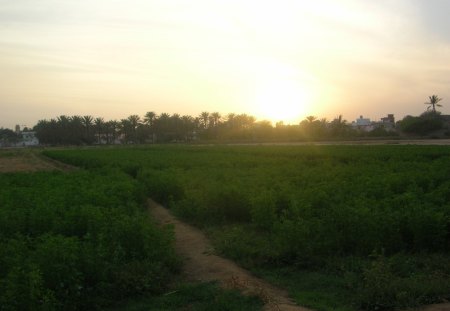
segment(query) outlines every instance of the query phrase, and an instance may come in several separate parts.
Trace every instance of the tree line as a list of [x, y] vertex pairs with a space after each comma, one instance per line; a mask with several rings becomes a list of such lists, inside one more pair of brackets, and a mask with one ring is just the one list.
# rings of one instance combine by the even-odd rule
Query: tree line
[[[314, 116], [308, 116], [297, 125], [286, 125], [279, 121], [274, 127], [271, 122], [266, 120], [257, 121], [255, 117], [247, 114], [228, 113], [225, 117], [217, 112], [202, 112], [197, 116], [162, 113], [158, 116], [155, 112], [149, 111], [142, 118], [138, 115], [132, 115], [120, 120], [110, 120], [106, 121], [100, 117], [95, 118], [89, 115], [83, 116], [68, 116], [64, 115], [48, 120], [40, 120], [33, 128], [41, 144], [68, 144], [72, 145], [115, 144], [120, 143], [129, 144], [179, 142], [188, 142], [198, 140], [243, 141], [269, 139], [277, 140], [282, 139], [288, 140], [323, 139], [352, 137], [360, 135], [341, 115], [330, 121], [324, 118], [320, 119]], [[389, 135], [386, 131], [380, 134]]]
[[[340, 115], [331, 120], [314, 116], [308, 116], [298, 124], [286, 125], [280, 121], [273, 126], [271, 122], [266, 120], [258, 121], [253, 115], [230, 113], [224, 116], [217, 112], [211, 112], [204, 111], [196, 116], [164, 113], [158, 114], [152, 111], [147, 112], [143, 117], [134, 114], [120, 120], [107, 120], [89, 115], [83, 116], [76, 115], [72, 116], [62, 115], [56, 118], [39, 120], [33, 128], [41, 144], [60, 145], [125, 144], [157, 143], [203, 141], [260, 141], [264, 140], [283, 141], [349, 139], [361, 137], [380, 137], [395, 136], [401, 133], [408, 135], [429, 135], [445, 128], [446, 121], [435, 107], [443, 107], [438, 103], [443, 99], [433, 94], [426, 103], [427, 111], [416, 117], [408, 115], [402, 120], [385, 128], [383, 124], [378, 123], [371, 131], [361, 130], [346, 120]], [[18, 139], [11, 130], [1, 129], [1, 140], [12, 142]], [[450, 134], [447, 130], [446, 135]]]

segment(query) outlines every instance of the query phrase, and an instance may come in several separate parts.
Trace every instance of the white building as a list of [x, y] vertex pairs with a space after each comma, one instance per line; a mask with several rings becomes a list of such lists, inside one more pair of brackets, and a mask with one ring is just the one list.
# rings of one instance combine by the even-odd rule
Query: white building
[[368, 118], [363, 118], [362, 114], [359, 118], [355, 120], [357, 121], [353, 121], [351, 125], [354, 128], [363, 131], [369, 132], [373, 130], [375, 128], [373, 122]]
[[20, 134], [22, 138], [20, 142], [17, 143], [18, 146], [35, 146], [39, 145], [39, 141], [37, 137], [36, 136], [36, 132], [30, 131], [24, 131], [20, 133]]

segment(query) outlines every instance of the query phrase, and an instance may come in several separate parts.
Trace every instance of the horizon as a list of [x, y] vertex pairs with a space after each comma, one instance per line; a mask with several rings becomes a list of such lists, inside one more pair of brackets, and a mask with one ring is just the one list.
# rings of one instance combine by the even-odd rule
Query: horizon
[[331, 120], [341, 114], [350, 123], [361, 115], [374, 121], [393, 113], [397, 121], [408, 115], [418, 115], [426, 110], [425, 103], [433, 93], [443, 98], [441, 114], [450, 114], [450, 22], [445, 15], [450, 9], [450, 3], [444, 0], [425, 2], [419, 0], [379, 1], [375, 3], [362, 3], [356, 0], [331, 1], [321, 0], [311, 3], [299, 3], [289, 0], [249, 3], [197, 0], [187, 3], [181, 0], [163, 1], [132, 0], [128, 2], [99, 0], [69, 0], [62, 3], [54, 0], [43, 0], [38, 3], [31, 0], [0, 1], [0, 86], [0, 127], [13, 129], [16, 124], [32, 127], [40, 120], [54, 118], [61, 115], [90, 115], [108, 120], [119, 119], [135, 114], [142, 117], [147, 111], [196, 116], [203, 111], [253, 115], [259, 120], [282, 121], [286, 124], [297, 124], [309, 115]]

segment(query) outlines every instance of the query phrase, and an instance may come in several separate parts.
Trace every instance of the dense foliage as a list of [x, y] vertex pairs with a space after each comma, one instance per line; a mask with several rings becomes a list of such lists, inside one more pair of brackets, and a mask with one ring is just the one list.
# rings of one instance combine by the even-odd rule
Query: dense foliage
[[403, 120], [399, 122], [399, 126], [401, 130], [405, 133], [413, 134], [418, 135], [426, 135], [435, 132], [444, 128], [444, 121], [439, 113], [433, 112], [423, 113], [421, 116], [413, 117], [415, 116], [406, 116]]
[[342, 279], [341, 285], [353, 294], [346, 303], [354, 308], [375, 309], [401, 307], [450, 299], [450, 156], [450, 148], [442, 146], [309, 146], [302, 147], [272, 146], [206, 147], [160, 147], [125, 149], [107, 149], [69, 151], [53, 151], [46, 154], [64, 161], [89, 168], [108, 167], [119, 167], [137, 178], [151, 196], [166, 204], [184, 219], [208, 228], [213, 235], [218, 250], [248, 267], [268, 271], [288, 270], [290, 275], [306, 270], [336, 275]]
[[387, 122], [374, 122], [366, 126], [357, 126], [349, 123], [340, 115], [330, 121], [325, 118], [320, 119], [314, 116], [308, 116], [298, 124], [286, 125], [279, 121], [274, 128], [270, 121], [264, 120], [258, 121], [252, 115], [230, 113], [224, 117], [217, 112], [203, 112], [197, 117], [185, 115], [162, 113], [158, 116], [153, 112], [148, 112], [144, 118], [133, 115], [119, 121], [115, 120], [106, 121], [102, 118], [94, 118], [90, 116], [67, 116], [63, 115], [49, 120], [41, 120], [33, 127], [41, 144], [48, 145], [80, 145], [103, 144], [128, 144], [206, 141], [298, 141], [353, 139], [363, 137], [387, 137], [398, 136], [393, 119]]
[[15, 143], [19, 140], [19, 136], [13, 131], [9, 129], [0, 128], [0, 147], [13, 145]]
[[92, 172], [80, 171], [68, 173], [54, 172], [0, 174], [0, 310], [97, 310], [118, 301], [144, 293], [159, 293], [165, 289], [173, 273], [177, 271], [179, 263], [173, 252], [171, 232], [158, 228], [151, 223], [142, 208], [145, 197], [139, 184], [122, 171], [111, 169]]

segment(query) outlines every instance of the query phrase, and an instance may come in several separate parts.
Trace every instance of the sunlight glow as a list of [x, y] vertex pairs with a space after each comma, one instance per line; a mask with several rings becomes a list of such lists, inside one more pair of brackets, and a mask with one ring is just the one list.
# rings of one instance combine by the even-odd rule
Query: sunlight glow
[[268, 120], [273, 122], [282, 121], [286, 123], [295, 123], [305, 115], [310, 100], [310, 96], [304, 88], [295, 81], [286, 79], [279, 80], [268, 81], [257, 88], [254, 100], [254, 110], [259, 118]]

